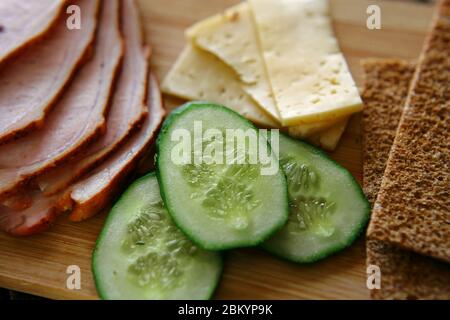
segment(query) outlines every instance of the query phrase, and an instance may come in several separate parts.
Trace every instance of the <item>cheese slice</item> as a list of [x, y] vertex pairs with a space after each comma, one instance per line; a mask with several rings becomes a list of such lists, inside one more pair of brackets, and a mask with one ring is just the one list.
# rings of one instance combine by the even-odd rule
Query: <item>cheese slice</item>
[[328, 121], [341, 117], [347, 116], [362, 109], [362, 101], [343, 55], [339, 50], [337, 40], [333, 33], [327, 0], [249, 0], [253, 11], [256, 27], [263, 57], [282, 125], [288, 126], [319, 121]]
[[233, 69], [238, 75], [242, 84], [242, 88], [263, 108], [275, 119], [279, 118], [278, 112], [272, 94], [269, 82], [265, 73], [264, 66], [256, 41], [256, 35], [251, 18], [248, 4], [244, 2], [225, 11], [224, 13], [213, 16], [202, 21], [189, 28], [186, 32], [187, 37], [199, 47], [215, 55]]
[[[325, 131], [319, 134], [312, 135], [306, 138], [307, 141], [326, 150], [331, 151], [335, 150], [346, 128], [349, 121], [349, 117], [345, 119], [340, 121]], [[295, 130], [289, 129], [289, 135], [296, 137], [297, 135]]]
[[[279, 115], [266, 72], [264, 62], [258, 46], [256, 32], [251, 14], [250, 7], [246, 1], [240, 4], [230, 8], [223, 13], [215, 15], [200, 22], [189, 28], [186, 32], [186, 36], [197, 46], [213, 54], [234, 70], [239, 76], [243, 90], [258, 103], [258, 105], [279, 122]], [[291, 128], [296, 137], [303, 138], [307, 137], [331, 127], [342, 119], [335, 119], [337, 120], [315, 122]]]
[[190, 44], [189, 43], [183, 51], [176, 62], [163, 81], [162, 88], [163, 92], [189, 100], [204, 100], [224, 105], [232, 109], [252, 121], [264, 127], [274, 128], [281, 126], [268, 115], [243, 91], [237, 78], [233, 71], [229, 68], [215, 56]]
[[[183, 51], [165, 78], [162, 84], [162, 88], [163, 92], [188, 100], [206, 100], [224, 105], [232, 109], [263, 127], [272, 128], [281, 126], [264, 113], [252, 99], [246, 95], [240, 86], [239, 80], [235, 76], [234, 72], [215, 56], [207, 52], [189, 44]], [[310, 138], [311, 143], [326, 146], [327, 149], [332, 150], [336, 147], [342, 133], [336, 132], [333, 126], [331, 128], [320, 133], [311, 134]], [[291, 132], [293, 137], [303, 138], [304, 128], [301, 133], [295, 131]], [[318, 144], [322, 141], [330, 141], [325, 144]]]

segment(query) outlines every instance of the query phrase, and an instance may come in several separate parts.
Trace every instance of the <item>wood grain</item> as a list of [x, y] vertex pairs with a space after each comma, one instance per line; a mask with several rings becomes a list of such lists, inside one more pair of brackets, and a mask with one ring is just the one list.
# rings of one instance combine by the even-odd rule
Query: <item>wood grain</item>
[[[321, 262], [311, 265], [300, 266], [277, 259], [257, 249], [244, 249], [227, 252], [225, 271], [216, 295], [216, 299], [369, 299], [369, 294], [366, 285], [364, 238], [361, 238], [350, 248]], [[56, 299], [97, 299], [90, 268], [91, 252], [106, 215], [104, 213], [88, 221], [81, 223], [72, 223], [63, 218], [48, 232], [31, 238], [18, 239], [0, 233], [0, 287], [16, 290]], [[368, 57], [395, 57], [411, 59], [417, 58], [433, 11], [431, 6], [411, 4], [406, 2], [353, 0], [332, 0], [332, 11], [336, 33], [358, 85], [362, 85], [362, 71], [359, 63], [360, 59]], [[152, 64], [160, 79], [164, 76], [185, 44], [183, 32], [186, 27], [237, 2], [233, 0], [139, 0], [148, 42], [153, 46]], [[331, 156], [350, 170], [357, 178], [361, 179], [361, 167], [359, 115], [355, 115], [352, 120], [337, 151]], [[379, 4], [382, 11], [382, 30], [368, 30], [366, 26], [366, 9], [369, 4]], [[70, 265], [78, 265], [82, 271], [82, 290], [66, 290], [66, 268]], [[181, 104], [180, 100], [166, 97], [166, 103], [169, 109]]]

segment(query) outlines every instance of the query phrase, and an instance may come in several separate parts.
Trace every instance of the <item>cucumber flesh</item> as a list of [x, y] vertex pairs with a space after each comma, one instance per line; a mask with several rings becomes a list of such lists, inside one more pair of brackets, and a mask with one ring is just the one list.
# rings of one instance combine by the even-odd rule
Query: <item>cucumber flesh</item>
[[[208, 103], [192, 102], [171, 113], [165, 122], [157, 141], [157, 172], [163, 198], [167, 208], [174, 221], [186, 235], [201, 247], [211, 250], [219, 250], [250, 246], [260, 244], [285, 224], [289, 213], [286, 180], [275, 153], [270, 151], [266, 136], [260, 133], [252, 123], [226, 107]], [[193, 161], [182, 164], [172, 160], [172, 153], [180, 141], [173, 141], [173, 134], [179, 130], [187, 130], [194, 137], [196, 123], [202, 125], [202, 135], [204, 139], [200, 139], [203, 155], [218, 143], [223, 153], [222, 163], [218, 162]], [[226, 161], [226, 154], [237, 154], [237, 148], [232, 150], [226, 148], [229, 130], [237, 130], [256, 135], [258, 143], [265, 146], [268, 150], [273, 168], [270, 174], [263, 173], [263, 168], [267, 168], [267, 164], [260, 161], [249, 161], [259, 151], [247, 146], [241, 159], [247, 159], [241, 163]], [[206, 132], [213, 130], [221, 137], [215, 136], [209, 139]]]
[[287, 177], [290, 207], [290, 214], [287, 225], [261, 246], [268, 251], [285, 259], [300, 263], [308, 263], [317, 261], [350, 245], [362, 231], [368, 222], [370, 211], [370, 206], [358, 183], [348, 171], [329, 158], [324, 152], [310, 145], [280, 134], [280, 161]]
[[111, 210], [94, 250], [92, 266], [97, 290], [101, 299], [131, 299], [135, 300], [154, 299], [207, 299], [211, 297], [218, 283], [222, 270], [222, 259], [219, 253], [206, 251], [199, 248], [183, 235], [173, 223], [164, 206], [161, 198], [156, 175], [152, 173], [136, 181], [124, 194]]

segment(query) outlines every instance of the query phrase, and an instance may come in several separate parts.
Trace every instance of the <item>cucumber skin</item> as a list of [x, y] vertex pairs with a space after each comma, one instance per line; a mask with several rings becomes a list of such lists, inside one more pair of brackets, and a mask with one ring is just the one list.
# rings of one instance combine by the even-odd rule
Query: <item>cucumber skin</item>
[[[100, 284], [101, 282], [98, 278], [98, 273], [99, 268], [97, 265], [96, 253], [100, 244], [103, 239], [104, 230], [108, 228], [110, 222], [113, 218], [114, 215], [108, 214], [101, 231], [97, 239], [92, 253], [91, 268], [96, 289], [100, 299], [105, 300], [107, 299], [107, 295], [102, 288]], [[211, 290], [208, 295], [205, 299], [208, 300], [212, 299], [213, 296], [220, 283], [223, 274], [224, 266], [224, 260], [222, 252], [218, 252], [221, 264], [221, 268], [219, 271], [217, 279], [215, 279], [215, 285], [211, 287]], [[133, 184], [152, 177], [156, 177], [156, 173], [157, 172], [153, 171], [135, 180]], [[117, 199], [116, 203], [120, 202], [123, 196], [124, 197], [130, 188], [129, 186], [126, 191]], [[114, 208], [114, 204], [110, 211]]]
[[[166, 204], [166, 198], [165, 191], [166, 187], [160, 173], [160, 168], [161, 164], [159, 160], [159, 154], [162, 142], [164, 136], [175, 119], [179, 117], [183, 112], [192, 108], [195, 108], [207, 106], [215, 108], [220, 108], [227, 112], [240, 117], [244, 121], [248, 123], [253, 129], [258, 129], [251, 121], [245, 118], [238, 113], [224, 106], [214, 103], [203, 101], [193, 101], [184, 104], [171, 112], [166, 118], [162, 126], [159, 134], [156, 140], [156, 151], [155, 155], [156, 171], [156, 175], [160, 188], [161, 197]], [[239, 243], [239, 242], [229, 246], [209, 246], [204, 243], [193, 234], [190, 233], [180, 226], [175, 216], [171, 211], [170, 206], [165, 206], [168, 212], [176, 226], [183, 232], [187, 238], [203, 249], [213, 251], [218, 251], [257, 246], [262, 244], [285, 226], [290, 214], [289, 207], [289, 201], [286, 202], [286, 206], [284, 210], [285, 219], [280, 224], [275, 226], [266, 236], [251, 243], [246, 242], [244, 243]], [[288, 201], [288, 190], [287, 180], [284, 178], [285, 182], [286, 195]], [[269, 151], [271, 149], [270, 142], [268, 144]], [[286, 177], [280, 165], [283, 176]]]
[[370, 219], [371, 205], [358, 182], [352, 174], [345, 168], [333, 159], [329, 157], [326, 152], [304, 141], [293, 138], [283, 133], [280, 133], [283, 137], [300, 144], [302, 144], [313, 153], [330, 161], [334, 164], [337, 169], [344, 173], [348, 177], [355, 187], [355, 190], [359, 192], [361, 198], [366, 204], [364, 219], [362, 220], [360, 224], [349, 237], [347, 242], [343, 245], [337, 245], [329, 248], [329, 249], [305, 259], [294, 259], [282, 255], [277, 252], [266, 247], [264, 243], [259, 247], [263, 250], [283, 260], [299, 264], [311, 264], [317, 262], [337, 253], [351, 246], [356, 240], [362, 234]]

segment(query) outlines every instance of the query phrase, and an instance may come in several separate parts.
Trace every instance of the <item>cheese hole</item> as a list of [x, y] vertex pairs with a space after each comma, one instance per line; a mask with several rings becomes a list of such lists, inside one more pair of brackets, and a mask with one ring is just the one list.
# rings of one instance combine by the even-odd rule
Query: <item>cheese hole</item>
[[339, 85], [339, 80], [336, 78], [331, 78], [330, 81], [331, 84], [334, 85]]
[[311, 101], [313, 104], [317, 104], [321, 102], [321, 99], [318, 97], [313, 97], [311, 100]]
[[188, 72], [184, 74], [190, 79], [193, 80], [195, 79], [195, 76], [190, 72]]
[[245, 58], [244, 56], [243, 61], [244, 63], [248, 64], [252, 64], [256, 63], [256, 59], [252, 58], [247, 58], [249, 57]]

